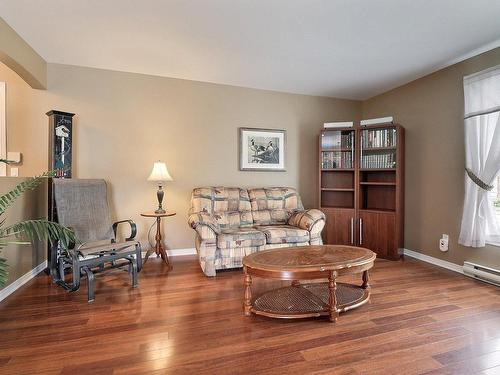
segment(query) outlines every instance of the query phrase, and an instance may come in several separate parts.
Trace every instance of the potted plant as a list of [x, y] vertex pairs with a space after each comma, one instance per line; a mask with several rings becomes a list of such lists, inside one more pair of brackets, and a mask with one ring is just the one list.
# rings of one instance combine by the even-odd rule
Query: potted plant
[[[28, 220], [9, 225], [5, 225], [5, 213], [8, 207], [12, 205], [16, 199], [22, 195], [26, 191], [35, 189], [42, 181], [55, 175], [55, 172], [46, 172], [39, 176], [32, 177], [18, 184], [12, 191], [0, 196], [0, 251], [9, 244], [29, 244], [36, 240], [47, 240], [52, 244], [59, 240], [63, 248], [67, 248], [70, 243], [75, 242], [75, 236], [72, 231], [54, 222], [44, 219]], [[5, 258], [0, 257], [0, 288], [6, 284], [8, 276], [8, 265]], [[9, 163], [8, 160], [0, 159], [0, 163]]]

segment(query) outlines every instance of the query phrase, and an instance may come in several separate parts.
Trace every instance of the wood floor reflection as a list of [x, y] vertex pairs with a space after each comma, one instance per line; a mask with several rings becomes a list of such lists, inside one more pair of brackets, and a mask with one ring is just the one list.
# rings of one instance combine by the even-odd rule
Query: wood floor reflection
[[[95, 303], [87, 304], [85, 284], [78, 293], [70, 294], [52, 284], [46, 275], [42, 274], [0, 304], [0, 374], [310, 374], [500, 374], [500, 289], [411, 259], [397, 262], [377, 261], [371, 275], [372, 295], [370, 303], [355, 310], [341, 314], [337, 324], [328, 323], [327, 318], [286, 321], [253, 316], [248, 318], [242, 314], [243, 275], [241, 270], [221, 272], [213, 279], [203, 275], [194, 256], [172, 258], [173, 270], [169, 273], [161, 260], [151, 258], [139, 275], [139, 289], [130, 289], [128, 274], [119, 270], [97, 276]], [[254, 295], [285, 283], [254, 279]], [[360, 283], [358, 279], [344, 278], [340, 281]]]

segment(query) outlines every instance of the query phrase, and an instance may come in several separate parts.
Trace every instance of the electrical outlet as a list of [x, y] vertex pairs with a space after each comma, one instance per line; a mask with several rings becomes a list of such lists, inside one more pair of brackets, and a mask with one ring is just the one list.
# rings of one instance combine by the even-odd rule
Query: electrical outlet
[[10, 176], [13, 177], [18, 177], [19, 173], [18, 168], [16, 167], [11, 167], [10, 170]]
[[445, 234], [442, 234], [442, 238], [439, 241], [439, 247], [440, 251], [444, 252], [448, 251], [449, 247], [449, 235]]

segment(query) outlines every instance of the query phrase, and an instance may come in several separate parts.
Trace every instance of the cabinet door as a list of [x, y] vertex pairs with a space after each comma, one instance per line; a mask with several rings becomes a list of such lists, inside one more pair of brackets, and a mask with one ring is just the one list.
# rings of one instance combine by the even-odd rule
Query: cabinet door
[[355, 233], [355, 211], [352, 209], [332, 209], [324, 208], [322, 209], [326, 216], [326, 223], [323, 236], [325, 245], [326, 244], [355, 245], [356, 238]]
[[395, 213], [391, 212], [386, 212], [360, 211], [358, 225], [359, 237], [358, 242], [360, 246], [367, 248], [377, 253], [378, 257], [389, 259], [399, 259], [397, 235], [395, 221]]

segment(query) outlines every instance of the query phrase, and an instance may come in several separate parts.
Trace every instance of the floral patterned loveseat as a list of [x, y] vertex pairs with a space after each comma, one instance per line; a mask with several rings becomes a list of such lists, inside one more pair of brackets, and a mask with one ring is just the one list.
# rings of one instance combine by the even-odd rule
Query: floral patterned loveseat
[[321, 232], [325, 224], [325, 215], [318, 209], [304, 210], [299, 194], [294, 188], [281, 187], [246, 189], [235, 187], [202, 187], [193, 189], [188, 223], [196, 232], [195, 242], [201, 268], [206, 276], [216, 276], [216, 270], [242, 267], [242, 261], [243, 257], [254, 252], [272, 248], [322, 244]]

